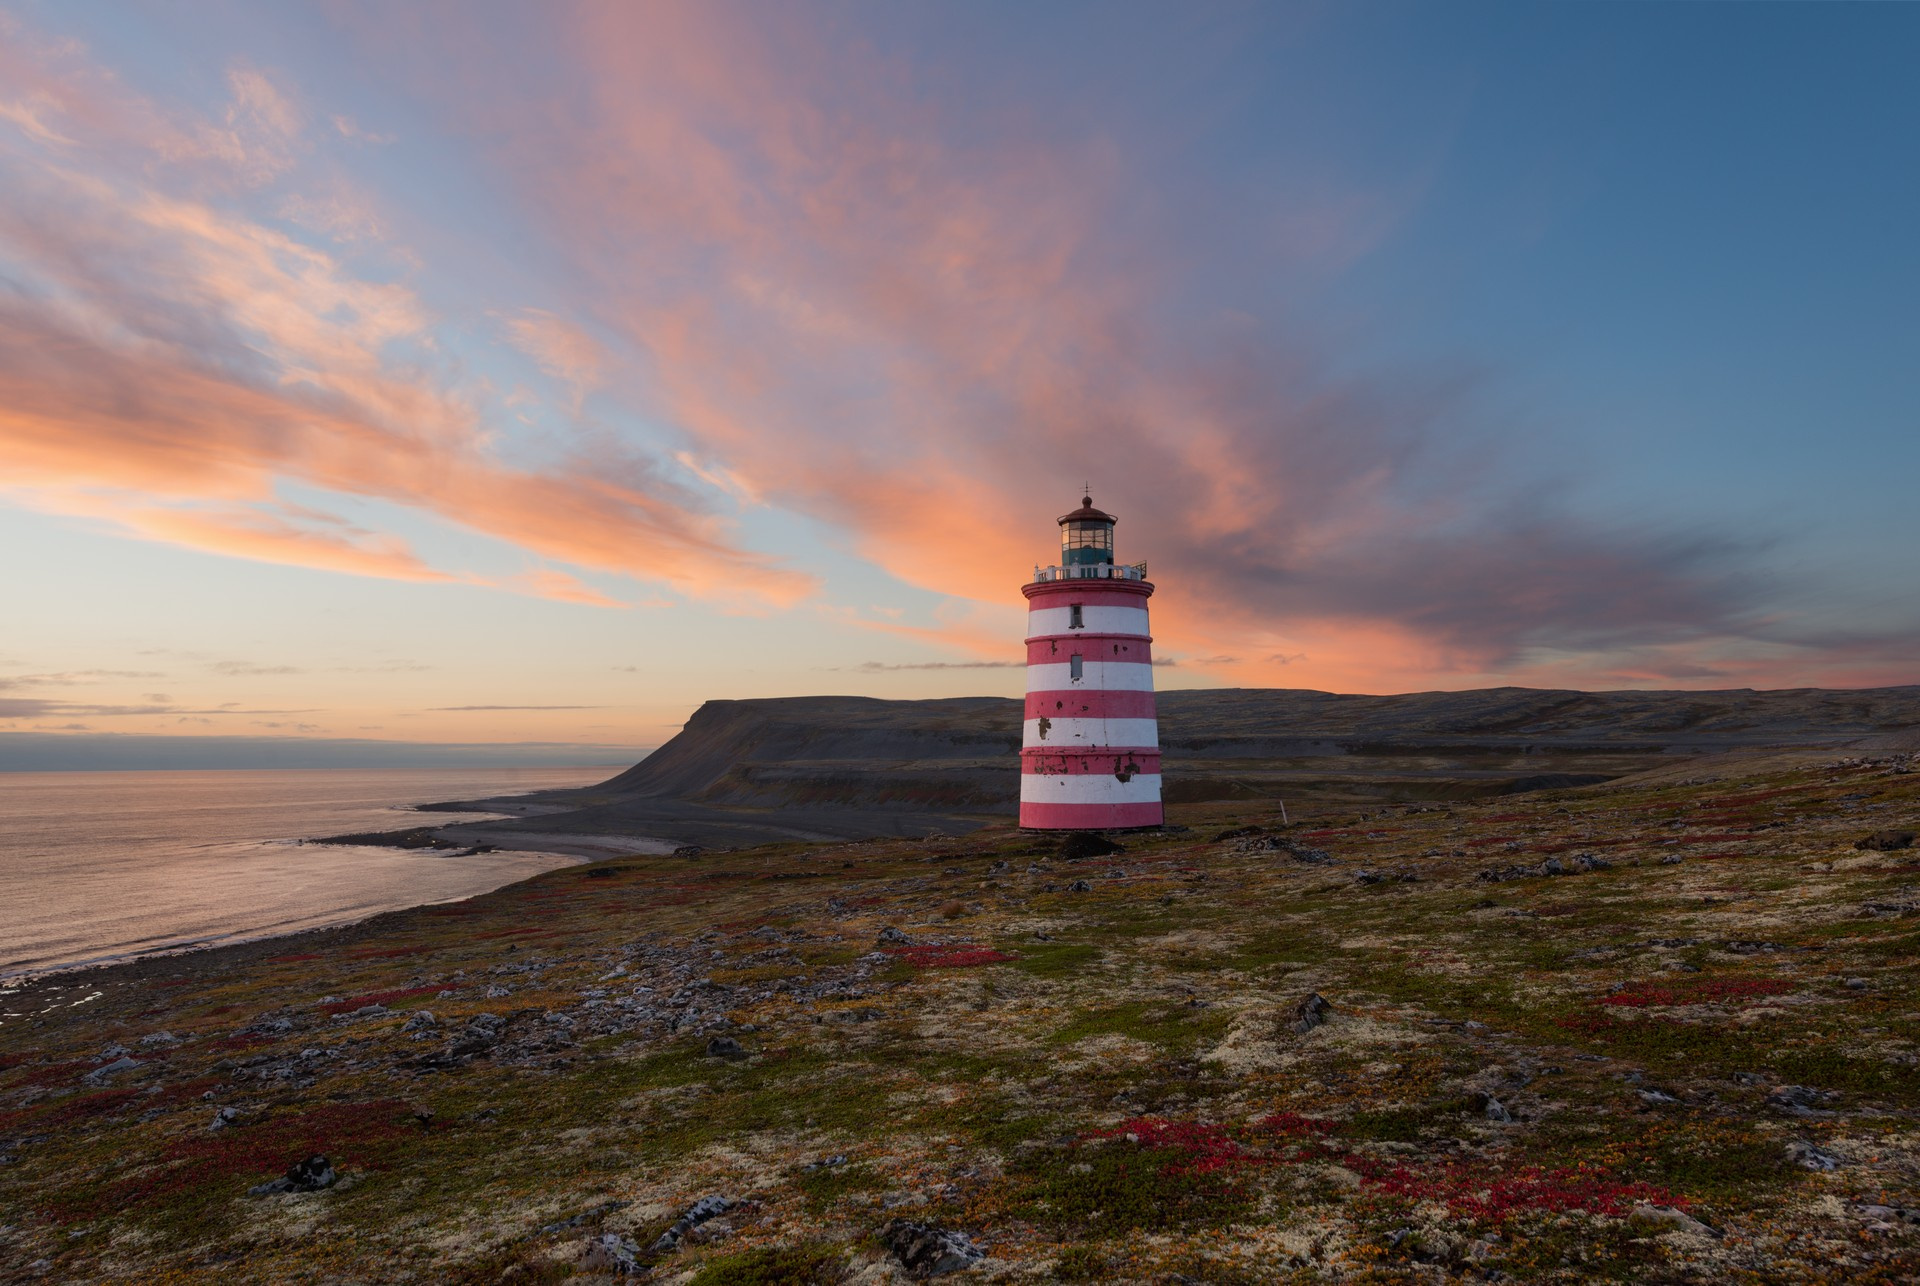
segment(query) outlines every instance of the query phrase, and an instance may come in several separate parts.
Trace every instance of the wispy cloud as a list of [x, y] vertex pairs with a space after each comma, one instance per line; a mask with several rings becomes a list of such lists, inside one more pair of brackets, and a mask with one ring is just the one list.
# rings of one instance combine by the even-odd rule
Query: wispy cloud
[[[0, 180], [8, 186], [0, 230], [0, 491], [40, 508], [83, 515], [134, 535], [228, 555], [404, 581], [487, 584], [576, 602], [617, 603], [558, 568], [493, 579], [429, 563], [401, 539], [277, 497], [277, 483], [291, 479], [325, 494], [386, 500], [517, 545], [539, 559], [664, 583], [695, 597], [788, 604], [810, 593], [812, 578], [738, 546], [709, 500], [669, 479], [673, 468], [612, 447], [531, 466], [501, 459], [485, 390], [439, 353], [433, 311], [403, 282], [363, 275], [328, 249], [261, 221], [191, 179], [192, 166], [215, 166], [239, 191], [286, 180], [304, 152], [305, 113], [291, 94], [258, 69], [233, 68], [227, 108], [196, 122], [163, 112], [55, 46], [34, 55], [16, 43], [0, 64], [50, 88], [37, 109], [72, 142], [56, 157], [0, 139]], [[523, 318], [546, 363], [577, 383], [594, 375], [577, 327], [531, 314]], [[100, 106], [73, 91], [91, 80], [111, 85]]]
[[466, 705], [462, 706], [438, 707], [426, 708], [432, 712], [475, 712], [498, 711], [545, 711], [603, 709], [608, 707], [596, 705]]

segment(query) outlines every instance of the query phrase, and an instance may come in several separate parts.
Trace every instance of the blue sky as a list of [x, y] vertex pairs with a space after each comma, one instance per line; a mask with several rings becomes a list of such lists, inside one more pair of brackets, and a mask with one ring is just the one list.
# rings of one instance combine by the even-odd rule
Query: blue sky
[[1733, 687], [1914, 682], [1915, 573], [1899, 530], [1917, 460], [1920, 168], [1914, 165], [1920, 14], [1906, 6], [1281, 5], [1277, 6], [322, 6], [19, 4], [0, 11], [0, 324], [0, 538], [32, 555], [0, 563], [0, 592], [20, 608], [0, 640], [0, 729], [651, 742], [705, 698], [831, 691], [903, 696], [1019, 691], [1020, 586], [1086, 479], [1121, 520], [1122, 556], [1151, 559], [1164, 682], [1383, 691], [1496, 685]]

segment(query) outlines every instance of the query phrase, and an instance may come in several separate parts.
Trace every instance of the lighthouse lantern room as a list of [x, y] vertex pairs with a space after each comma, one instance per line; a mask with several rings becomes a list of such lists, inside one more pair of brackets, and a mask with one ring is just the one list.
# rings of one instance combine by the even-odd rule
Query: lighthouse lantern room
[[1115, 517], [1095, 508], [1088, 494], [1078, 509], [1059, 518], [1063, 549], [1059, 565], [1035, 568], [1034, 580], [1022, 588], [1029, 605], [1020, 820], [1025, 829], [1124, 830], [1162, 826], [1160, 758], [1154, 702], [1147, 602], [1155, 587], [1146, 578], [1146, 563], [1118, 564], [1113, 557]]

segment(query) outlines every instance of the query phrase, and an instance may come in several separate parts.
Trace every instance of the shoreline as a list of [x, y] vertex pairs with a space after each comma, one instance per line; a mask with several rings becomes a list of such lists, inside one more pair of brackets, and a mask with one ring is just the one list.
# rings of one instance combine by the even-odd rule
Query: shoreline
[[[483, 897], [549, 873], [623, 856], [657, 856], [671, 852], [671, 845], [646, 853], [630, 848], [604, 849], [585, 842], [537, 847], [512, 844], [495, 845], [495, 850], [571, 859], [471, 893], [382, 909], [338, 920], [281, 930], [242, 930], [223, 935], [111, 953], [76, 962], [0, 971], [0, 1001], [27, 985], [57, 977], [66, 977], [92, 970], [179, 959], [196, 954], [346, 930], [389, 916], [403, 915]], [[326, 841], [306, 839], [288, 842], [301, 846], [318, 846]], [[468, 853], [448, 852], [444, 856], [456, 860]], [[376, 845], [331, 845], [335, 847], [383, 847]], [[0, 1013], [0, 1027], [13, 1020]]]
[[[592, 865], [597, 859], [585, 858], [537, 871], [491, 888], [470, 894], [386, 909], [335, 923], [157, 948], [34, 971], [0, 975], [0, 1004], [9, 1004], [28, 990], [58, 980], [64, 990], [99, 989], [101, 984], [121, 985], [153, 981], [146, 967], [206, 960], [219, 953], [231, 952], [251, 963], [261, 963], [257, 953], [272, 946], [274, 955], [353, 945], [364, 938], [376, 938], [392, 930], [404, 918], [498, 894], [559, 871]], [[15, 1026], [31, 1015], [0, 1012], [0, 1031]], [[103, 975], [98, 981], [87, 976], [91, 974]]]

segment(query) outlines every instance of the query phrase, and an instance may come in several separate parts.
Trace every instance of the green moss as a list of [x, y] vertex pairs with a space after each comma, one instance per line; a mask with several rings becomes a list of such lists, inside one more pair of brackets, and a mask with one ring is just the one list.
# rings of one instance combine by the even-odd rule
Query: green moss
[[1066, 1045], [1091, 1037], [1110, 1034], [1120, 1035], [1159, 1046], [1173, 1052], [1189, 1052], [1200, 1041], [1218, 1041], [1231, 1023], [1230, 1015], [1216, 1010], [1131, 1002], [1122, 1005], [1085, 1012], [1047, 1037], [1050, 1044]]
[[1088, 944], [1048, 943], [1023, 943], [1017, 945], [1018, 957], [1010, 966], [1037, 977], [1056, 978], [1074, 975], [1099, 964], [1104, 954], [1099, 947]]
[[1196, 1173], [1191, 1156], [1176, 1149], [1151, 1149], [1118, 1141], [1042, 1152], [1024, 1157], [1018, 1175], [1023, 1181], [1018, 1198], [1022, 1212], [1036, 1224], [1056, 1232], [1082, 1238], [1115, 1236], [1136, 1230], [1156, 1231], [1225, 1226], [1250, 1210], [1254, 1196], [1245, 1184], [1222, 1176]]
[[841, 1282], [847, 1274], [846, 1256], [837, 1248], [816, 1245], [787, 1248], [763, 1247], [721, 1256], [707, 1261], [688, 1282], [688, 1286], [806, 1286]]

